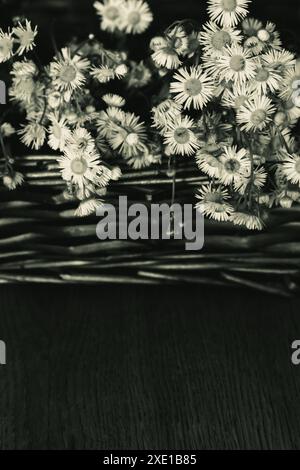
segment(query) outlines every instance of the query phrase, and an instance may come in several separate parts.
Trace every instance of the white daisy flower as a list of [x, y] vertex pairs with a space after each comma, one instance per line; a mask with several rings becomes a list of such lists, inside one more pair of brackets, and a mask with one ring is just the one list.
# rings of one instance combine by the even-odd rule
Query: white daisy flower
[[34, 40], [37, 34], [37, 26], [33, 29], [32, 29], [30, 21], [26, 20], [25, 25], [23, 25], [19, 22], [17, 27], [13, 27], [13, 34], [17, 37], [17, 41], [19, 45], [17, 52], [20, 56], [21, 55], [25, 52], [29, 52], [33, 49], [35, 45]]
[[239, 21], [247, 16], [248, 12], [248, 5], [250, 2], [250, 0], [208, 0], [208, 12], [211, 20], [215, 21], [223, 26], [227, 27], [236, 26]]
[[101, 137], [108, 138], [112, 132], [112, 130], [116, 124], [116, 126], [123, 125], [125, 121], [126, 115], [123, 110], [114, 107], [110, 107], [100, 112], [98, 118], [96, 122], [97, 129]]
[[62, 91], [67, 91], [72, 92], [76, 89], [80, 88], [85, 83], [86, 79], [84, 74], [88, 71], [90, 64], [88, 60], [83, 58], [78, 55], [71, 57], [71, 51], [67, 48], [63, 48], [60, 56], [56, 58], [50, 65], [50, 74], [53, 80], [53, 84], [56, 89]]
[[12, 33], [7, 33], [3, 32], [0, 28], [0, 63], [4, 63], [5, 62], [11, 58], [13, 54], [13, 50], [14, 40], [12, 36]]
[[122, 63], [116, 66], [114, 70], [115, 76], [117, 79], [121, 79], [125, 77], [127, 75], [128, 71], [128, 66], [126, 64]]
[[97, 1], [94, 4], [97, 13], [101, 18], [101, 29], [106, 31], [113, 32], [119, 29], [121, 20], [121, 8], [125, 2], [122, 0], [104, 0], [103, 2]]
[[114, 79], [115, 77], [115, 72], [111, 67], [104, 65], [99, 66], [101, 67], [94, 67], [91, 71], [90, 73], [92, 77], [96, 79], [101, 83], [107, 83]]
[[37, 122], [30, 122], [25, 127], [24, 125], [22, 130], [18, 131], [18, 134], [21, 135], [21, 141], [28, 147], [30, 147], [36, 150], [39, 150], [43, 145], [45, 141], [46, 137], [46, 131], [44, 127], [45, 126], [43, 126]]
[[103, 206], [103, 202], [99, 199], [94, 198], [90, 198], [82, 200], [79, 205], [75, 211], [74, 215], [80, 217], [85, 217], [96, 213], [97, 209]]
[[164, 67], [170, 70], [175, 69], [177, 69], [182, 63], [176, 51], [172, 45], [166, 40], [164, 40], [165, 42], [163, 47], [161, 47], [152, 54], [152, 58], [156, 65], [160, 67]]
[[230, 217], [230, 221], [235, 225], [241, 226], [245, 226], [248, 230], [263, 230], [264, 226], [263, 221], [259, 217], [249, 213], [240, 211], [241, 212], [236, 212], [232, 213]]
[[147, 146], [143, 146], [145, 147], [138, 152], [138, 153], [131, 157], [125, 156], [128, 165], [135, 169], [135, 170], [139, 170], [143, 168], [146, 168], [150, 166], [154, 163], [158, 163], [159, 159], [157, 155], [153, 154], [153, 153]]
[[224, 147], [224, 154], [220, 157], [220, 161], [222, 165], [221, 172], [219, 179], [223, 184], [227, 186], [233, 183], [238, 184], [241, 182], [242, 178], [248, 175], [250, 171], [251, 167], [251, 162], [248, 156], [247, 150], [243, 148], [238, 151], [236, 146], [230, 147]]
[[199, 147], [199, 143], [195, 134], [193, 131], [193, 127], [195, 126], [194, 121], [187, 116], [177, 116], [174, 120], [170, 122], [164, 134], [165, 139], [164, 140], [165, 145], [169, 146], [170, 150], [173, 154], [186, 155], [190, 156], [194, 154]]
[[174, 99], [186, 109], [194, 108], [195, 109], [201, 109], [213, 98], [214, 84], [213, 80], [204, 72], [200, 66], [192, 66], [189, 70], [185, 68], [180, 69], [174, 76], [175, 82], [171, 82], [170, 91], [171, 93], [175, 94]]
[[38, 71], [37, 67], [33, 61], [32, 61], [22, 60], [24, 61], [20, 61], [14, 62], [11, 74], [15, 79], [20, 80], [24, 80], [24, 78], [33, 78], [38, 72]]
[[281, 84], [282, 78], [279, 72], [272, 68], [259, 65], [255, 71], [255, 75], [252, 82], [249, 86], [255, 91], [261, 94], [266, 95], [268, 91], [275, 93], [279, 89]]
[[245, 84], [239, 84], [234, 87], [230, 90], [228, 89], [223, 93], [221, 101], [223, 106], [229, 108], [233, 108], [238, 111], [247, 101], [253, 99], [255, 96], [255, 91], [251, 87], [244, 83]]
[[242, 177], [240, 181], [237, 181], [234, 185], [234, 189], [240, 193], [240, 194], [244, 194], [248, 186], [250, 185], [260, 190], [264, 187], [265, 184], [267, 179], [267, 174], [263, 167], [261, 167], [253, 170], [253, 175], [250, 175], [251, 171], [249, 171], [249, 175]]
[[292, 154], [284, 158], [284, 161], [282, 165], [282, 172], [285, 176], [287, 180], [294, 184], [298, 184], [300, 187], [300, 156], [296, 154]]
[[267, 22], [266, 26], [264, 27], [262, 22], [252, 18], [247, 18], [242, 22], [242, 27], [245, 34], [248, 38], [245, 42], [244, 46], [250, 48], [254, 54], [258, 55], [264, 50], [268, 48], [279, 50], [281, 49], [282, 43], [280, 39], [279, 34], [276, 30], [276, 26], [272, 22]]
[[166, 128], [171, 120], [173, 120], [181, 114], [182, 108], [180, 104], [176, 102], [171, 99], [167, 99], [162, 102], [156, 107], [152, 108], [152, 112], [153, 126], [161, 130]]
[[68, 146], [72, 149], [73, 152], [77, 152], [76, 151], [88, 154], [94, 152], [95, 150], [95, 142], [92, 136], [88, 130], [82, 127], [76, 127], [69, 137], [67, 141]]
[[200, 201], [196, 206], [197, 210], [199, 210], [202, 214], [220, 222], [223, 221], [228, 221], [230, 217], [234, 210], [233, 208], [227, 201], [229, 197], [228, 191], [220, 186], [213, 188], [211, 184], [210, 185], [206, 185], [201, 188], [196, 196]]
[[62, 178], [66, 181], [76, 185], [81, 191], [84, 191], [85, 186], [95, 182], [100, 172], [101, 175], [101, 168], [99, 156], [96, 152], [83, 154], [75, 151], [72, 148], [66, 147], [64, 151], [64, 155], [57, 159], [61, 172]]
[[17, 187], [22, 185], [24, 181], [24, 177], [22, 173], [18, 172], [14, 172], [16, 173], [9, 175], [8, 174], [3, 176], [2, 181], [5, 187], [6, 187], [10, 190], [15, 190]]
[[181, 26], [177, 26], [172, 29], [168, 31], [167, 37], [170, 42], [171, 42], [172, 46], [178, 55], [185, 55], [188, 49], [188, 46], [189, 42], [188, 37], [184, 29]]
[[284, 49], [281, 50], [272, 50], [266, 53], [261, 56], [261, 60], [262, 64], [266, 66], [270, 66], [275, 69], [282, 73], [294, 67], [296, 63], [295, 55]]
[[208, 22], [203, 27], [204, 31], [200, 32], [199, 37], [199, 42], [203, 47], [206, 54], [211, 57], [218, 57], [223, 55], [224, 51], [227, 46], [236, 45], [240, 43], [242, 39], [240, 32], [229, 27], [220, 28], [213, 22]]
[[7, 122], [3, 122], [0, 126], [0, 133], [1, 133], [3, 137], [7, 138], [13, 135], [16, 131], [14, 127], [9, 123]]
[[222, 166], [218, 158], [208, 153], [204, 152], [197, 152], [196, 158], [196, 162], [200, 170], [212, 178], [219, 178], [220, 176]]
[[272, 103], [270, 99], [265, 96], [258, 95], [253, 99], [246, 102], [239, 110], [237, 114], [237, 121], [241, 126], [242, 130], [246, 130], [248, 132], [259, 130], [263, 130], [271, 121], [271, 116], [275, 113], [275, 108]]
[[125, 113], [124, 116], [123, 121], [121, 125], [116, 125], [112, 126], [111, 131], [107, 137], [110, 144], [113, 150], [117, 150], [126, 158], [130, 158], [145, 150], [146, 136], [146, 130], [143, 123], [140, 122], [138, 117], [131, 113]]
[[122, 108], [125, 104], [126, 102], [124, 98], [119, 95], [115, 94], [110, 94], [110, 93], [102, 96], [102, 100], [109, 106], [113, 107]]
[[286, 71], [282, 82], [282, 88], [279, 96], [283, 99], [285, 100], [289, 100], [290, 99], [295, 95], [297, 100], [299, 95], [298, 91], [300, 84], [300, 61], [298, 60], [297, 59], [295, 66]]
[[142, 0], [126, 0], [121, 7], [120, 13], [121, 17], [121, 29], [125, 30], [126, 33], [131, 34], [140, 34], [144, 32], [149, 26], [153, 20], [153, 16], [147, 3]]
[[49, 135], [48, 140], [48, 144], [53, 150], [57, 150], [64, 151], [67, 141], [71, 138], [71, 131], [67, 126], [67, 122], [66, 118], [62, 117], [59, 119], [54, 114], [49, 117], [51, 123], [48, 130]]
[[255, 77], [256, 61], [252, 58], [251, 53], [240, 46], [235, 45], [226, 48], [223, 55], [216, 60], [216, 66], [214, 65], [208, 66], [212, 74], [218, 73], [221, 79], [228, 81], [233, 81], [235, 85], [243, 83], [252, 79]]

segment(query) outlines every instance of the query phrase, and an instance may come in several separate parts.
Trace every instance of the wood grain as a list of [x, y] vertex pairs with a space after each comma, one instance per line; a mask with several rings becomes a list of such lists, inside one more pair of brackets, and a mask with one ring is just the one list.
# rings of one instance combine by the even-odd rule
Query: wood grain
[[300, 448], [299, 417], [300, 369], [290, 364], [290, 342], [300, 338], [299, 300], [286, 300], [240, 291], [218, 290], [190, 287], [103, 287], [96, 288], [0, 286], [0, 338], [7, 342], [7, 366], [0, 366], [0, 449], [292, 449]]

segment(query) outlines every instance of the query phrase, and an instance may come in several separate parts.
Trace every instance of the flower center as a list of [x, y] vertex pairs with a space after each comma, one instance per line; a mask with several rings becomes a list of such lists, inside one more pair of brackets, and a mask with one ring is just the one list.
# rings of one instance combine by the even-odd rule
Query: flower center
[[60, 139], [62, 134], [61, 132], [61, 128], [57, 125], [54, 125], [52, 128], [52, 132], [54, 136], [56, 139]]
[[129, 133], [126, 138], [126, 143], [131, 146], [137, 145], [139, 142], [139, 138], [138, 134], [134, 133]]
[[244, 105], [248, 98], [246, 97], [248, 96], [242, 95], [240, 96], [238, 96], [235, 100], [235, 107], [238, 108], [239, 108]]
[[119, 13], [117, 8], [112, 6], [110, 7], [108, 7], [105, 12], [105, 16], [110, 20], [115, 20], [119, 17]]
[[200, 94], [202, 90], [202, 83], [197, 79], [189, 79], [185, 84], [185, 89], [187, 93], [191, 96], [196, 96]]
[[230, 159], [225, 162], [224, 167], [228, 173], [233, 173], [231, 174], [237, 173], [240, 169], [241, 166], [238, 160], [234, 159]]
[[20, 41], [22, 45], [22, 46], [27, 47], [31, 45], [33, 41], [35, 36], [34, 36], [33, 32], [29, 31], [24, 31], [19, 37]]
[[264, 110], [257, 110], [253, 112], [251, 116], [251, 121], [254, 125], [258, 126], [264, 122], [266, 120], [267, 114]]
[[267, 70], [263, 68], [259, 68], [256, 75], [256, 81], [261, 82], [266, 82], [268, 79], [270, 75], [268, 71], [269, 70]]
[[130, 24], [135, 25], [139, 23], [141, 19], [141, 16], [139, 12], [131, 12], [128, 16], [128, 18], [127, 19]]
[[60, 73], [60, 77], [62, 81], [66, 83], [70, 83], [74, 80], [75, 80], [77, 72], [75, 67], [73, 65], [69, 64], [64, 66], [63, 66]]
[[235, 11], [235, 10], [237, 6], [237, 0], [222, 0], [222, 6], [225, 11], [231, 12]]
[[174, 133], [175, 140], [180, 144], [185, 144], [189, 142], [190, 139], [189, 130], [183, 127], [180, 127], [176, 129]]
[[79, 175], [83, 175], [86, 171], [88, 167], [87, 163], [85, 160], [78, 158], [76, 158], [71, 161], [71, 169], [74, 174]]
[[219, 51], [221, 50], [228, 45], [232, 44], [231, 43], [231, 37], [229, 33], [225, 31], [218, 31], [212, 36], [211, 43], [214, 48]]
[[234, 57], [233, 55], [230, 61], [230, 68], [236, 72], [239, 72], [245, 69], [245, 65], [246, 63], [245, 59], [241, 56], [239, 55], [235, 55]]
[[262, 29], [258, 31], [257, 36], [262, 42], [267, 42], [270, 38], [270, 34], [266, 29]]

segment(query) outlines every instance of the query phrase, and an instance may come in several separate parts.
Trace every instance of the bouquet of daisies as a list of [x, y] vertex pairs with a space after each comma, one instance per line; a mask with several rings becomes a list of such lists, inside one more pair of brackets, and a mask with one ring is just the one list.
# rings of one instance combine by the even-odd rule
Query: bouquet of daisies
[[[145, 0], [104, 0], [95, 2], [94, 6], [100, 18], [100, 29], [110, 33], [116, 38], [116, 49], [110, 50], [94, 34], [82, 43], [72, 42], [57, 52], [49, 64], [44, 67], [31, 55], [37, 33], [29, 21], [19, 22], [8, 31], [0, 31], [0, 62], [7, 62], [11, 69], [10, 101], [17, 106], [25, 120], [17, 131], [3, 116], [0, 125], [2, 157], [0, 169], [4, 185], [11, 189], [22, 183], [24, 177], [14, 169], [14, 163], [7, 141], [16, 132], [26, 146], [38, 150], [47, 145], [59, 155], [53, 157], [65, 183], [64, 197], [78, 200], [77, 215], [89, 215], [101, 204], [110, 181], [120, 179], [123, 168], [130, 167], [138, 172], [141, 168], [186, 158], [195, 161], [195, 170], [206, 176], [206, 183], [201, 185], [196, 194], [198, 210], [208, 217], [246, 227], [251, 230], [260, 230], [264, 227], [269, 210], [276, 205], [287, 208], [300, 201], [300, 152], [295, 130], [300, 116], [300, 64], [292, 53], [283, 48], [280, 37], [273, 22], [265, 24], [248, 16], [249, 0], [207, 0], [209, 20], [204, 26], [193, 20], [176, 21], [161, 35], [154, 37], [150, 43], [150, 54], [141, 61], [133, 60], [125, 45], [127, 36], [144, 34], [154, 18]], [[141, 94], [148, 105], [141, 112], [143, 119], [131, 109], [131, 100]]]
[[164, 154], [195, 158], [199, 170], [207, 176], [207, 184], [201, 186], [196, 195], [199, 201], [197, 207], [204, 215], [219, 221], [229, 221], [252, 230], [262, 230], [269, 208], [276, 206], [290, 208], [294, 202], [300, 202], [300, 152], [295, 130], [300, 114], [300, 64], [292, 53], [284, 49], [275, 25], [269, 22], [265, 24], [248, 16], [249, 0], [208, 0], [209, 21], [204, 26], [190, 20], [177, 22], [169, 27], [163, 36], [156, 37], [151, 41], [152, 57], [157, 66], [168, 72], [166, 76], [169, 84], [168, 92], [164, 98], [153, 110], [153, 123], [165, 146]]

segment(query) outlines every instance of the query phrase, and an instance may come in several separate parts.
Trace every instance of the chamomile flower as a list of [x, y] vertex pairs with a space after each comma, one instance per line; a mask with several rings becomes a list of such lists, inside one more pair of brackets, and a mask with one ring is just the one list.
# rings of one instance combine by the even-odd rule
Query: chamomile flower
[[248, 156], [247, 150], [243, 148], [238, 151], [236, 146], [226, 147], [225, 146], [223, 155], [219, 158], [222, 165], [221, 171], [219, 179], [223, 184], [227, 186], [233, 183], [235, 184], [239, 184], [244, 176], [248, 175], [251, 167], [251, 162]]
[[235, 45], [240, 43], [242, 39], [240, 35], [240, 31], [233, 29], [229, 27], [220, 28], [213, 22], [209, 22], [204, 25], [203, 30], [199, 35], [199, 42], [203, 47], [206, 54], [211, 57], [217, 57], [222, 56], [224, 51], [227, 46]]
[[16, 131], [14, 127], [9, 123], [7, 122], [3, 122], [0, 126], [0, 132], [2, 135], [2, 136], [7, 138], [8, 137], [12, 136]]
[[8, 60], [12, 57], [13, 53], [14, 40], [11, 33], [9, 32], [7, 33], [3, 32], [0, 28], [0, 63], [6, 62]]
[[259, 230], [259, 231], [263, 230], [264, 226], [264, 224], [261, 218], [255, 215], [248, 212], [244, 212], [240, 211], [238, 212], [233, 212], [230, 217], [230, 221], [235, 225], [241, 226], [245, 226], [248, 230]]
[[124, 111], [118, 108], [114, 107], [110, 107], [103, 111], [100, 112], [96, 122], [97, 129], [101, 137], [108, 138], [112, 132], [113, 126], [119, 126], [124, 124], [126, 115], [125, 115]]
[[255, 91], [247, 84], [243, 84], [239, 84], [234, 87], [230, 90], [228, 89], [224, 92], [221, 101], [223, 106], [229, 108], [233, 108], [238, 111], [247, 101], [253, 99], [255, 95]]
[[107, 83], [114, 79], [115, 78], [115, 74], [114, 70], [110, 67], [105, 65], [101, 65], [101, 66], [93, 68], [90, 73], [92, 77], [96, 79], [101, 83]]
[[50, 75], [52, 78], [54, 87], [60, 91], [66, 91], [73, 92], [74, 90], [82, 87], [86, 80], [85, 74], [88, 70], [90, 65], [89, 61], [85, 59], [78, 55], [71, 57], [71, 51], [67, 48], [63, 48], [59, 57], [56, 57], [54, 61], [50, 65]]
[[153, 52], [151, 57], [156, 65], [160, 67], [164, 67], [168, 69], [176, 69], [180, 66], [182, 62], [179, 57], [175, 49], [174, 48], [171, 43], [164, 39], [164, 44], [158, 49], [154, 52]]
[[182, 108], [180, 104], [176, 102], [171, 99], [163, 100], [158, 106], [152, 108], [152, 114], [153, 126], [159, 129], [165, 129], [168, 125], [170, 121], [174, 119], [181, 114]]
[[214, 85], [213, 81], [205, 71], [204, 73], [200, 66], [192, 66], [189, 70], [185, 68], [180, 69], [174, 76], [175, 82], [171, 82], [170, 91], [175, 95], [174, 99], [186, 109], [201, 109], [213, 98]]
[[196, 162], [200, 170], [212, 178], [219, 178], [220, 176], [222, 166], [218, 158], [206, 152], [197, 152], [196, 158]]
[[272, 50], [266, 53], [261, 56], [261, 63], [267, 67], [270, 66], [274, 69], [278, 70], [281, 74], [290, 69], [294, 68], [296, 62], [295, 55], [284, 49], [279, 50]]
[[122, 108], [125, 104], [125, 99], [122, 97], [116, 94], [106, 94], [102, 96], [102, 100], [109, 106], [113, 107]]
[[14, 79], [22, 81], [25, 78], [33, 78], [38, 72], [38, 71], [37, 67], [33, 61], [32, 61], [22, 60], [24, 61], [20, 61], [14, 62], [11, 74], [14, 78]]
[[169, 124], [164, 134], [164, 143], [169, 146], [170, 150], [173, 154], [185, 155], [189, 156], [194, 154], [199, 147], [199, 143], [195, 134], [193, 131], [194, 121], [187, 116], [180, 116], [175, 117]]
[[256, 62], [251, 56], [250, 52], [238, 45], [233, 45], [226, 48], [223, 55], [216, 60], [216, 67], [213, 66], [209, 67], [212, 73], [218, 72], [221, 79], [228, 81], [232, 80], [234, 83], [234, 85], [240, 84], [252, 79], [255, 78]]
[[121, 28], [128, 34], [140, 34], [144, 32], [149, 26], [153, 20], [153, 16], [147, 3], [142, 0], [128, 0], [122, 4], [120, 13], [121, 15]]
[[97, 1], [94, 4], [97, 13], [101, 18], [101, 29], [106, 30], [110, 32], [114, 32], [120, 28], [121, 16], [120, 12], [123, 5], [123, 0], [104, 0], [103, 2]]
[[220, 186], [214, 188], [211, 184], [202, 187], [196, 195], [196, 197], [201, 201], [196, 204], [197, 211], [198, 209], [202, 214], [220, 222], [223, 221], [228, 221], [230, 217], [234, 210], [232, 206], [228, 202], [229, 196], [228, 191]]
[[64, 155], [57, 159], [62, 176], [63, 179], [68, 182], [76, 185], [79, 189], [83, 191], [85, 186], [95, 182], [100, 171], [101, 174], [101, 168], [99, 156], [96, 152], [90, 153], [80, 153], [67, 146], [64, 151]]
[[171, 42], [172, 46], [178, 55], [185, 55], [188, 49], [188, 46], [189, 42], [188, 37], [183, 27], [179, 26], [175, 26], [175, 27], [168, 31], [167, 38], [170, 42]]
[[71, 137], [71, 130], [67, 126], [67, 120], [63, 117], [59, 119], [56, 115], [50, 115], [50, 125], [48, 131], [49, 135], [48, 140], [48, 145], [54, 150], [58, 150], [63, 151], [65, 147], [67, 142]]
[[300, 61], [298, 60], [297, 59], [295, 66], [286, 71], [284, 78], [282, 82], [282, 88], [280, 93], [280, 97], [285, 100], [291, 99], [294, 95], [297, 99], [299, 95], [300, 77]]
[[250, 2], [250, 0], [208, 0], [208, 12], [211, 20], [215, 21], [223, 26], [227, 27], [236, 26], [239, 21], [244, 18], [248, 13], [248, 5]]
[[268, 21], [264, 28], [263, 23], [255, 19], [251, 18], [247, 18], [243, 21], [242, 26], [244, 33], [248, 38], [246, 40], [244, 44], [245, 47], [251, 49], [256, 56], [268, 48], [272, 48], [272, 50], [280, 50], [282, 45], [279, 34], [276, 30], [276, 26], [272, 23]]
[[238, 181], [234, 184], [234, 186], [235, 190], [239, 192], [240, 194], [244, 194], [246, 190], [249, 185], [260, 190], [263, 188], [266, 182], [267, 178], [267, 174], [263, 167], [259, 167], [261, 168], [255, 168], [252, 175], [250, 175], [250, 171], [248, 176], [243, 177]]
[[4, 185], [5, 186], [10, 190], [15, 190], [17, 187], [22, 185], [24, 181], [24, 177], [22, 173], [18, 172], [14, 172], [13, 174], [7, 174], [3, 176], [2, 181]]
[[258, 93], [266, 95], [268, 91], [275, 93], [280, 87], [281, 82], [282, 78], [278, 71], [275, 69], [270, 68], [272, 67], [267, 67], [259, 65], [255, 71], [255, 75], [253, 81], [250, 85], [251, 88]]
[[26, 20], [25, 25], [19, 22], [17, 27], [13, 27], [13, 34], [16, 36], [17, 40], [16, 40], [19, 44], [18, 50], [17, 51], [18, 55], [22, 55], [24, 52], [28, 52], [32, 50], [33, 49], [35, 45], [34, 40], [37, 34], [37, 28], [36, 26], [33, 30], [30, 21]]
[[86, 154], [93, 153], [95, 150], [95, 142], [92, 136], [88, 130], [82, 127], [76, 127], [72, 133], [69, 137], [67, 142], [69, 147], [75, 152], [77, 151]]
[[282, 165], [282, 171], [285, 176], [287, 180], [294, 184], [298, 184], [300, 187], [300, 156], [296, 154], [286, 156]]
[[242, 29], [244, 34], [248, 37], [257, 36], [258, 31], [262, 29], [263, 27], [263, 23], [260, 21], [254, 18], [248, 17], [250, 18], [245, 18], [242, 23]]
[[125, 156], [126, 161], [128, 165], [137, 170], [151, 166], [154, 163], [158, 163], [159, 161], [159, 156], [153, 153], [148, 147], [149, 146], [145, 146], [139, 150], [136, 154], [129, 157], [130, 156]]
[[246, 102], [239, 110], [237, 114], [237, 121], [241, 126], [242, 130], [246, 130], [248, 132], [259, 130], [263, 130], [271, 121], [271, 116], [275, 113], [275, 108], [272, 103], [270, 99], [265, 96], [258, 95], [253, 99]]
[[107, 138], [113, 150], [117, 150], [126, 158], [130, 158], [136, 155], [145, 149], [146, 137], [146, 131], [143, 123], [140, 122], [138, 117], [131, 113], [126, 113], [123, 118], [122, 125], [113, 125], [111, 131]]
[[46, 137], [46, 131], [45, 127], [41, 124], [37, 122], [30, 122], [17, 133], [21, 136], [21, 141], [28, 147], [38, 150], [42, 147], [45, 141]]
[[97, 209], [103, 206], [103, 201], [99, 199], [93, 198], [95, 197], [91, 197], [82, 201], [81, 201], [79, 205], [75, 211], [74, 215], [80, 217], [85, 217], [90, 215], [96, 213]]

